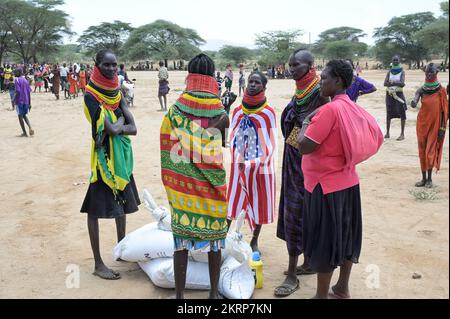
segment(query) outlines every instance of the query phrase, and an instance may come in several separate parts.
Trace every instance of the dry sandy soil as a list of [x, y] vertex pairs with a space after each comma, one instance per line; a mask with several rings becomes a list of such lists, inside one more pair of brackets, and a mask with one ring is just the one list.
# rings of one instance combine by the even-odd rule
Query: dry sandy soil
[[[30, 118], [37, 134], [32, 138], [19, 138], [20, 129], [15, 112], [7, 111], [9, 102], [7, 93], [0, 96], [0, 151], [1, 157], [0, 212], [0, 233], [2, 245], [0, 257], [0, 298], [168, 298], [174, 291], [156, 288], [137, 264], [112, 262], [111, 253], [116, 241], [114, 221], [102, 221], [100, 225], [101, 247], [104, 260], [114, 269], [123, 273], [120, 281], [106, 281], [93, 276], [93, 260], [86, 225], [86, 215], [80, 214], [79, 210], [88, 186], [90, 149], [90, 128], [83, 114], [83, 98], [56, 101], [52, 94], [38, 93], [32, 95], [33, 107]], [[364, 226], [362, 255], [352, 274], [351, 291], [354, 298], [449, 298], [449, 180], [448, 135], [446, 139], [442, 169], [434, 179], [437, 199], [420, 201], [410, 194], [420, 176], [415, 129], [417, 110], [409, 109], [405, 142], [395, 141], [400, 129], [398, 120], [393, 121], [392, 136], [377, 155], [358, 169], [361, 179]], [[135, 177], [140, 193], [147, 187], [160, 205], [167, 205], [165, 193], [160, 178], [159, 147], [159, 127], [164, 114], [158, 111], [157, 86], [157, 74], [153, 72], [130, 73], [130, 77], [137, 79], [135, 106], [132, 110], [138, 124], [138, 136], [133, 139], [135, 159]], [[260, 246], [264, 259], [264, 288], [254, 292], [254, 298], [273, 298], [273, 289], [283, 281], [288, 259], [284, 242], [276, 238], [276, 223], [263, 228]], [[385, 71], [366, 71], [362, 75], [380, 89], [374, 94], [362, 97], [359, 102], [377, 118], [384, 128], [385, 109], [383, 84]], [[279, 118], [294, 90], [294, 83], [291, 79], [269, 81], [267, 95]], [[316, 276], [301, 277], [301, 289], [288, 298], [310, 298], [315, 292]], [[408, 71], [406, 93], [409, 102], [424, 78], [422, 71]], [[151, 217], [142, 206], [140, 211], [128, 217], [128, 231], [134, 230], [152, 221]], [[183, 89], [185, 73], [172, 71], [170, 80], [172, 89], [168, 99], [171, 104]], [[80, 288], [72, 289], [66, 288], [66, 279], [74, 264], [80, 271]], [[187, 291], [187, 298], [207, 298], [207, 292]], [[281, 180], [282, 146], [278, 151], [278, 185]], [[439, 75], [443, 83], [448, 83], [447, 73]], [[421, 279], [411, 278], [416, 271], [422, 275]], [[246, 238], [249, 239], [249, 229], [245, 227]]]

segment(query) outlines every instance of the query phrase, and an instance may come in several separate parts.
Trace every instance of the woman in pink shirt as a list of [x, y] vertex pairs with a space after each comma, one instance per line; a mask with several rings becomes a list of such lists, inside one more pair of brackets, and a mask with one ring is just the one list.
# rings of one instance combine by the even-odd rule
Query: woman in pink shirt
[[[357, 105], [352, 102], [346, 94], [346, 89], [352, 84], [353, 72], [351, 65], [343, 60], [331, 60], [321, 74], [321, 94], [326, 97], [331, 97], [332, 101], [318, 109], [305, 119], [299, 139], [300, 153], [304, 155], [302, 163], [306, 189], [305, 196], [304, 224], [303, 235], [305, 257], [309, 257], [311, 269], [318, 273], [318, 280], [316, 298], [326, 298], [330, 297], [345, 298], [350, 298], [349, 287], [349, 279], [353, 263], [357, 263], [360, 255], [362, 238], [362, 218], [359, 179], [352, 161], [349, 161], [348, 152], [344, 147], [346, 141], [343, 136], [352, 140], [351, 134], [347, 136], [348, 128], [341, 115], [347, 112], [341, 108], [359, 109]], [[334, 270], [340, 266], [340, 275], [337, 284], [330, 289], [330, 283]], [[379, 132], [375, 132], [375, 141], [379, 136], [382, 141], [382, 132], [377, 128]]]

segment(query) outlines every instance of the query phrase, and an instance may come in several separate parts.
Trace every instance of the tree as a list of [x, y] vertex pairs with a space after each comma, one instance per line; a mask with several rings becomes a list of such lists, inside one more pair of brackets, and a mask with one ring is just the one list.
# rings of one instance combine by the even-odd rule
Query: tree
[[[385, 27], [375, 28], [374, 37], [376, 40], [376, 44], [379, 48], [378, 53], [380, 53], [382, 48], [390, 47], [393, 48], [398, 48], [399, 50], [396, 54], [401, 53], [404, 60], [408, 61], [409, 63], [414, 62], [418, 65], [420, 65], [423, 59], [428, 57], [430, 50], [428, 49], [415, 38], [416, 33], [432, 23], [436, 21], [436, 19], [431, 12], [421, 12], [392, 18]], [[377, 58], [385, 64], [390, 63], [386, 59], [385, 55], [377, 55]], [[387, 46], [388, 42], [392, 46]]]
[[443, 1], [445, 2], [441, 2], [440, 5], [441, 10], [443, 13], [443, 17], [448, 19], [449, 17], [449, 2], [447, 1]]
[[252, 52], [250, 49], [243, 47], [226, 45], [221, 48], [219, 52], [226, 60], [230, 60], [234, 62], [236, 64], [243, 63], [248, 59], [252, 57]]
[[319, 36], [319, 41], [328, 42], [332, 42], [336, 41], [345, 40], [352, 42], [359, 42], [360, 38], [364, 37], [368, 34], [364, 34], [363, 30], [345, 26], [329, 29], [323, 32]]
[[443, 14], [438, 20], [430, 24], [415, 34], [415, 39], [422, 45], [427, 48], [432, 52], [436, 54], [442, 54], [445, 58], [444, 66], [446, 66], [448, 61], [449, 51], [449, 44], [448, 40], [449, 36], [449, 27], [448, 6], [448, 2], [441, 2], [441, 9]]
[[340, 41], [335, 41], [328, 43], [325, 47], [324, 56], [329, 59], [352, 59], [354, 54], [353, 49], [347, 40], [338, 40]]
[[290, 55], [294, 50], [305, 46], [298, 42], [298, 38], [304, 33], [300, 30], [294, 30], [292, 31], [275, 31], [265, 32], [262, 34], [256, 36], [255, 44], [262, 50], [263, 54], [257, 63], [263, 67], [268, 65], [281, 64], [285, 64], [288, 60]]
[[94, 54], [102, 49], [109, 49], [119, 55], [123, 52], [122, 47], [128, 38], [133, 29], [130, 24], [116, 20], [112, 23], [106, 22], [96, 26], [92, 26], [85, 30], [78, 40], [78, 43], [90, 54]]
[[8, 47], [8, 51], [20, 57], [24, 63], [28, 63], [32, 60], [36, 63], [38, 54], [44, 52], [54, 52], [62, 42], [63, 35], [70, 35], [72, 34], [68, 26], [67, 14], [60, 10], [55, 9], [55, 7], [64, 3], [64, 0], [34, 0], [30, 1], [6, 0], [2, 4], [2, 9], [6, 14], [2, 16], [2, 23], [3, 29], [10, 32], [12, 39], [12, 45]]
[[211, 58], [211, 59], [215, 60], [218, 56], [218, 51], [211, 50], [207, 50], [203, 52]]
[[38, 61], [48, 61], [61, 63], [65, 62], [67, 63], [80, 62], [84, 62], [88, 64], [93, 64], [93, 58], [91, 54], [87, 52], [82, 50], [80, 46], [76, 44], [66, 44], [58, 47], [57, 50], [51, 53], [43, 54], [38, 54]]
[[344, 58], [352, 59], [356, 55], [361, 56], [365, 55], [368, 47], [367, 44], [360, 42], [360, 38], [366, 36], [363, 30], [345, 26], [329, 29], [323, 32], [319, 35], [319, 39], [313, 46], [312, 50], [315, 54], [324, 56], [329, 59], [339, 58], [346, 59]]
[[205, 43], [195, 30], [181, 27], [176, 24], [163, 20], [158, 20], [153, 23], [142, 26], [134, 30], [125, 44], [127, 51], [127, 57], [133, 60], [146, 59], [164, 60], [167, 67], [167, 59], [183, 59], [188, 60], [200, 52], [198, 46]]
[[11, 35], [9, 31], [2, 28], [1, 23], [0, 26], [0, 63], [2, 62], [3, 56], [7, 51], [9, 47], [11, 44]]
[[382, 64], [386, 69], [390, 64], [393, 56], [398, 54], [402, 49], [400, 45], [390, 42], [383, 42], [376, 45], [372, 48], [375, 56], [378, 61], [381, 61]]

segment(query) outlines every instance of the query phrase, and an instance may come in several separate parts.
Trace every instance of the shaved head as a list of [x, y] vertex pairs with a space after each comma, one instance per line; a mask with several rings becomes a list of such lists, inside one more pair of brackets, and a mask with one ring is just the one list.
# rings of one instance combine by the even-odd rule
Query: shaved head
[[300, 61], [304, 63], [306, 63], [313, 67], [314, 63], [314, 57], [311, 52], [305, 49], [299, 49], [295, 51], [294, 51], [292, 55], [293, 56]]
[[437, 65], [433, 63], [429, 63], [431, 64], [428, 64], [425, 70], [425, 72], [436, 73], [439, 71]]

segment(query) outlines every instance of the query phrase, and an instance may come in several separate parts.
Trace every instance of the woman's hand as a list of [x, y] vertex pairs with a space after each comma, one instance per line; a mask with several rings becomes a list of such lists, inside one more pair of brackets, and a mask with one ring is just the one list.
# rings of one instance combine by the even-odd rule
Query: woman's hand
[[411, 106], [412, 108], [416, 108], [418, 103], [414, 100], [411, 101]]
[[316, 109], [305, 118], [304, 122], [307, 122], [309, 125], [308, 121], [309, 123], [315, 115], [319, 112], [322, 107], [320, 107]]

